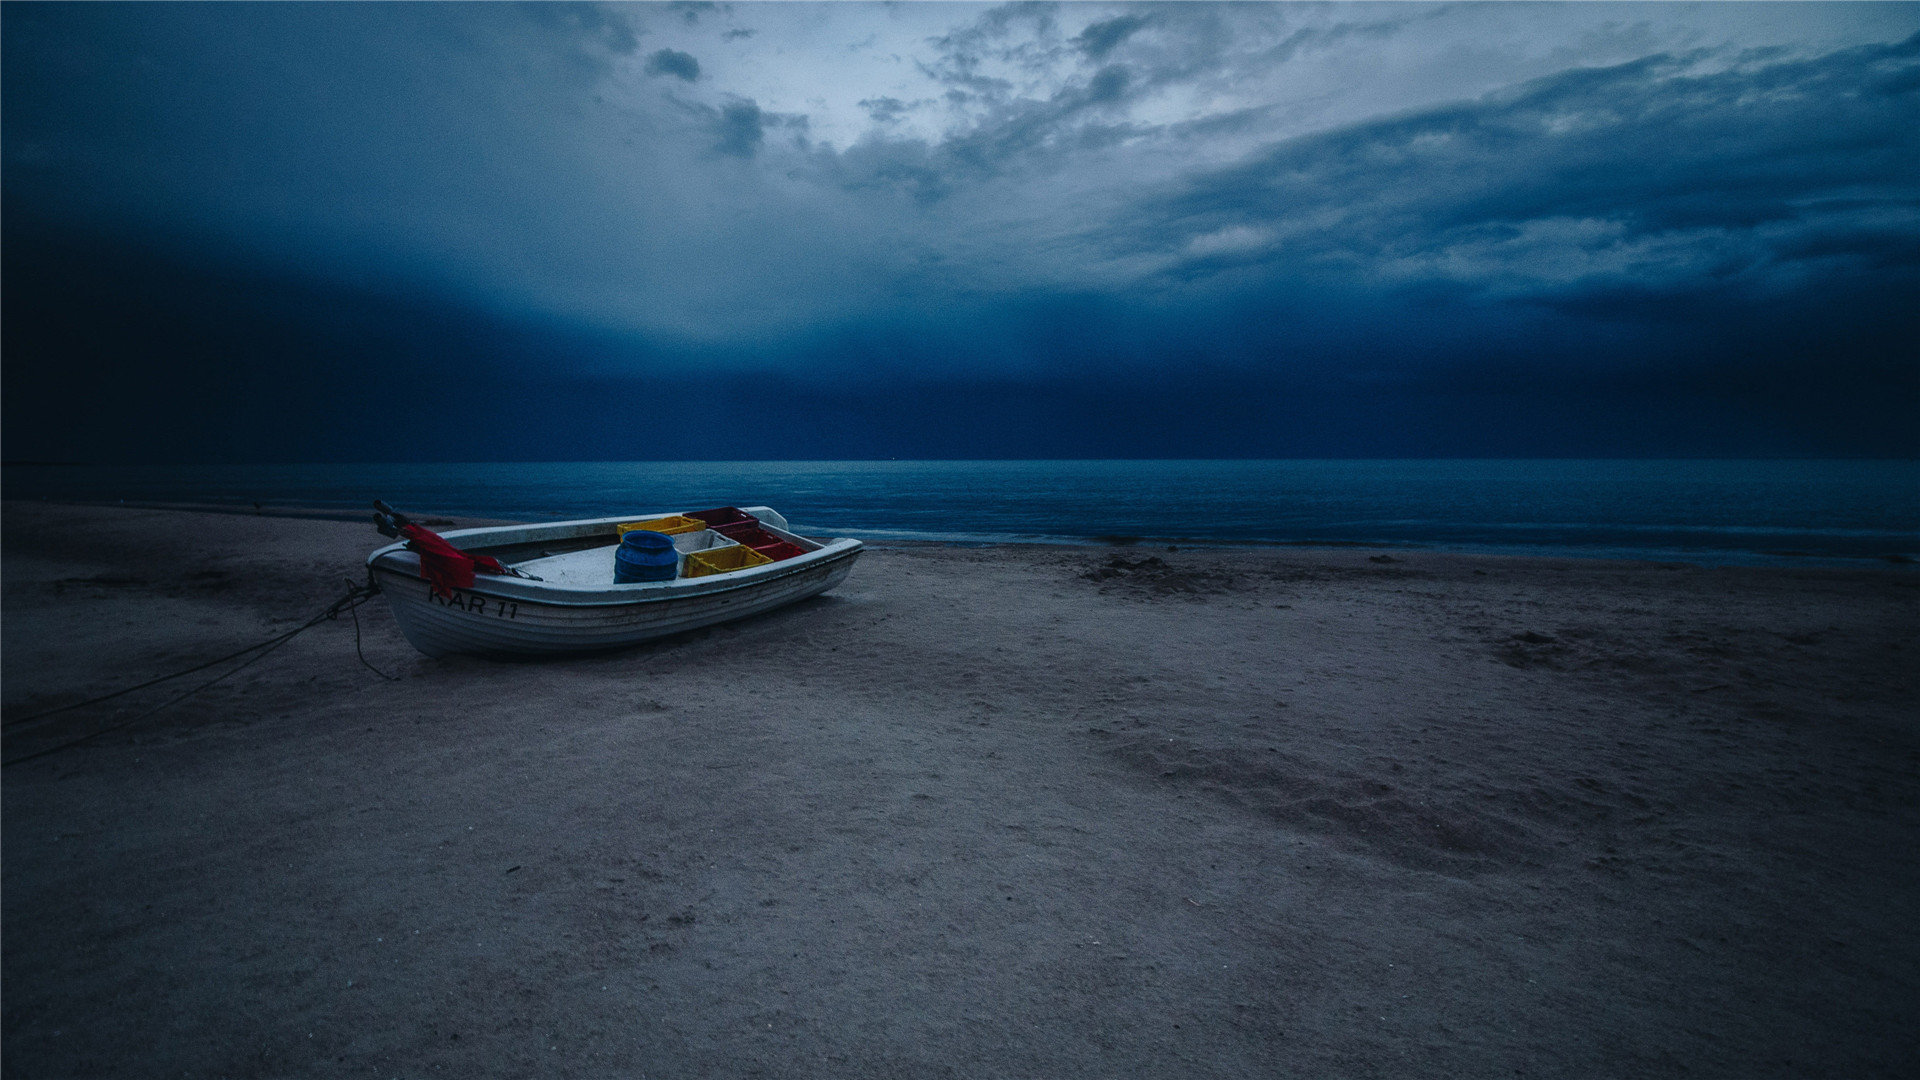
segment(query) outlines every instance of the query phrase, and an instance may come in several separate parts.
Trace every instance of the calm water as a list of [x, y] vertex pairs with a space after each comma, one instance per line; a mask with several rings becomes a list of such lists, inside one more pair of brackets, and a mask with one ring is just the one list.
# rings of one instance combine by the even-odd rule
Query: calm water
[[8, 466], [1, 494], [10, 499], [204, 503], [361, 509], [378, 497], [409, 511], [535, 520], [733, 504], [775, 506], [804, 530], [878, 539], [1068, 541], [1120, 537], [1225, 543], [1387, 544], [1456, 550], [1727, 562], [1834, 562], [1920, 556], [1920, 461], [1285, 460], [1277, 461], [696, 462], [144, 467]]

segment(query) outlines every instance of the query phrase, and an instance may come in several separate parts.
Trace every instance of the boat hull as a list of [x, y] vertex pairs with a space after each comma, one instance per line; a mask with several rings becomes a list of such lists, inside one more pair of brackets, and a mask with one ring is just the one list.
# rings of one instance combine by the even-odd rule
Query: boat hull
[[569, 604], [502, 595], [477, 582], [476, 588], [440, 593], [420, 578], [376, 566], [373, 573], [407, 641], [429, 656], [464, 654], [507, 658], [565, 654], [618, 648], [763, 613], [824, 593], [845, 579], [857, 557], [857, 549], [837, 559], [812, 563], [770, 580], [736, 588], [623, 603]]

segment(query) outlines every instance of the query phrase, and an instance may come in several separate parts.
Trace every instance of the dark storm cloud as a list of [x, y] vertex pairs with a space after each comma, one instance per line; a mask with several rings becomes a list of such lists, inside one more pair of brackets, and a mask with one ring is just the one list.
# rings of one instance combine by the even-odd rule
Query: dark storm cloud
[[[4, 312], [7, 453], [38, 457], [651, 456], [663, 432], [713, 457], [702, 431], [731, 431], [724, 453], [745, 455], [1918, 452], [1920, 296], [1920, 39], [1841, 51], [1777, 35], [1792, 51], [1676, 50], [1684, 30], [1606, 29], [1604, 60], [1579, 26], [1492, 77], [1458, 75], [1510, 54], [1538, 23], [1588, 19], [1589, 7], [1175, 5], [1098, 9], [1026, 4], [956, 12], [965, 25], [922, 32], [944, 8], [756, 7], [764, 34], [744, 39], [716, 6], [430, 5], [6, 7]], [[1752, 18], [1858, 20], [1844, 41], [1896, 40], [1888, 5], [1848, 14], [1770, 5]], [[403, 402], [422, 449], [394, 449], [391, 414], [367, 410], [368, 397]]]
[[1658, 56], [1611, 68], [1569, 71], [1483, 101], [1417, 113], [1282, 142], [1247, 162], [1183, 181], [1173, 192], [1139, 203], [1115, 230], [1124, 250], [1174, 253], [1173, 274], [1189, 278], [1257, 266], [1292, 275], [1311, 267], [1385, 280], [1436, 279], [1558, 303], [1630, 291], [1788, 288], [1803, 272], [1908, 265], [1920, 231], [1920, 103], [1912, 82], [1920, 49], [1917, 36], [1895, 45], [1852, 49], [1807, 61], [1747, 62], [1721, 71], [1699, 70], [1703, 58]]
[[[1198, 83], [1226, 75], [1232, 67], [1229, 52], [1249, 35], [1245, 26], [1236, 25], [1237, 19], [1251, 19], [1256, 23], [1285, 18], [1285, 7], [1251, 6], [1244, 12], [1231, 8], [1231, 19], [1214, 4], [1145, 4], [1140, 11], [1090, 25], [1069, 43], [1093, 65], [1125, 60], [1135, 73], [1138, 84], [1146, 88]], [[1285, 58], [1266, 57], [1260, 63], [1276, 63]]]
[[[1092, 23], [1072, 38], [1059, 38], [1056, 4], [1011, 4], [991, 9], [964, 28], [936, 40], [943, 54], [930, 73], [995, 100], [1006, 95], [1011, 85], [982, 78], [976, 73], [988, 59], [1025, 70], [1041, 70], [1075, 53], [1096, 66], [1124, 57], [1136, 87], [1154, 88], [1238, 78], [1249, 69], [1285, 64], [1299, 56], [1357, 42], [1387, 40], [1418, 24], [1445, 16], [1446, 6], [1388, 4], [1312, 9], [1260, 4], [1155, 3], [1135, 5], [1126, 13]], [[1248, 43], [1269, 36], [1278, 39], [1247, 56]], [[1330, 12], [1332, 19], [1288, 28], [1292, 23]]]
[[1116, 64], [1101, 68], [1088, 82], [1084, 100], [1089, 104], [1102, 104], [1119, 102], [1126, 96], [1131, 80], [1131, 74], [1125, 66]]
[[[1809, 314], [1824, 324], [1821, 379], [1782, 359], [1810, 343], [1790, 318], [1754, 327], [1745, 346], [1788, 331], [1785, 347], [1738, 348], [1683, 368], [1650, 365], [1610, 377], [1472, 355], [1449, 371], [1405, 368], [1377, 352], [1396, 328], [1356, 342], [1340, 331], [1313, 339], [1327, 295], [1276, 298], [1231, 317], [1170, 321], [1116, 297], [1054, 295], [1006, 302], [996, 313], [851, 324], [781, 343], [758, 370], [676, 366], [644, 339], [592, 333], [563, 323], [511, 319], [440, 295], [333, 284], [180, 260], [178, 253], [98, 239], [9, 229], [8, 256], [34, 267], [0, 289], [7, 350], [6, 438], [9, 456], [92, 461], [536, 460], [809, 457], [1485, 455], [1915, 453], [1913, 364], [1861, 358], [1862, 328], [1829, 302]], [[982, 353], [1051, 349], [1055, 361], [1040, 373], [981, 370]], [[1221, 364], [1223, 353], [1321, 352], [1321, 362], [1235, 369]], [[1483, 334], [1496, 324], [1452, 314], [1459, 328]], [[830, 364], [868, 377], [822, 377]], [[99, 298], [118, 298], [104, 319]]]
[[[1187, 139], [1204, 138], [1270, 114], [1270, 107], [1254, 106], [1202, 122], [1144, 123], [1118, 115], [1121, 108], [1168, 88], [1205, 85], [1232, 76], [1229, 55], [1244, 29], [1228, 16], [1244, 16], [1258, 22], [1285, 19], [1286, 9], [1256, 5], [1156, 4], [1091, 24], [1070, 39], [1062, 35], [1057, 4], [1015, 3], [990, 8], [965, 25], [931, 41], [938, 55], [920, 69], [945, 87], [948, 101], [981, 110], [970, 122], [938, 139], [894, 139], [877, 131], [835, 164], [841, 182], [854, 189], [894, 187], [923, 202], [938, 201], [964, 185], [1022, 173], [1044, 175], [1093, 150], [1165, 131]], [[1257, 65], [1282, 63], [1296, 55], [1357, 38], [1385, 38], [1432, 13], [1423, 11], [1301, 28], [1251, 62]], [[1035, 74], [1071, 68], [1085, 64], [1044, 97], [1021, 94], [1001, 70]], [[1155, 29], [1151, 44], [1141, 43], [1141, 31]]]
[[[1158, 130], [1158, 126], [1136, 124], [1119, 115], [1115, 108], [1138, 96], [1141, 88], [1129, 66], [1114, 63], [1071, 79], [1046, 98], [1012, 97], [1010, 82], [977, 74], [976, 58], [950, 44], [938, 78], [949, 86], [949, 100], [959, 104], [978, 100], [989, 103], [984, 114], [971, 125], [937, 140], [890, 137], [877, 131], [827, 163], [828, 173], [848, 189], [893, 188], [924, 202], [937, 201], [961, 186], [1029, 170], [1046, 171], [1071, 161], [1087, 151]], [[877, 121], [897, 120], [905, 109], [888, 107], [872, 113]]]
[[722, 108], [717, 125], [719, 140], [716, 145], [719, 152], [741, 157], [751, 157], [763, 142], [765, 119], [764, 114], [752, 100], [730, 103]]
[[1282, 63], [1307, 50], [1322, 49], [1353, 40], [1380, 40], [1394, 36], [1413, 24], [1442, 17], [1447, 9], [1443, 7], [1414, 7], [1409, 5], [1408, 10], [1385, 17], [1337, 21], [1329, 25], [1303, 27], [1294, 31], [1264, 52], [1262, 61], [1272, 63]]
[[723, 5], [707, 0], [673, 0], [665, 5], [667, 10], [678, 15], [686, 25], [697, 25], [704, 16], [717, 13], [723, 10]]
[[1045, 67], [1064, 47], [1058, 40], [1057, 25], [1053, 17], [1054, 5], [1046, 3], [1008, 3], [988, 9], [969, 24], [932, 40], [939, 57], [931, 64], [920, 64], [922, 71], [938, 81], [990, 101], [1003, 101], [1013, 92], [1014, 84], [1008, 79], [983, 75], [982, 67], [990, 60], [1030, 70]]
[[1138, 31], [1151, 24], [1152, 16], [1143, 14], [1118, 16], [1089, 25], [1072, 41], [1090, 57], [1096, 60], [1103, 59], [1107, 53]]
[[775, 113], [764, 110], [752, 99], [738, 99], [728, 102], [712, 114], [711, 127], [717, 138], [713, 148], [720, 154], [750, 159], [761, 149], [768, 129], [783, 129], [804, 138], [808, 120], [804, 115]]
[[[1581, 454], [1609, 444], [1636, 453], [1833, 452], [1848, 445], [1888, 454], [1914, 447], [1920, 380], [1913, 342], [1920, 339], [1920, 104], [1914, 93], [1917, 38], [1803, 59], [1775, 53], [1664, 55], [1542, 78], [1478, 101], [1422, 110], [1274, 143], [1234, 166], [1203, 171], [1115, 209], [1087, 231], [1106, 245], [1102, 258], [1160, 260], [1165, 285], [1146, 306], [1035, 294], [1024, 312], [1004, 304], [976, 318], [990, 333], [967, 339], [975, 362], [993, 354], [1048, 357], [1048, 370], [1125, 381], [1159, 365], [1271, 399], [1292, 393], [1357, 418], [1378, 402], [1377, 422], [1427, 426], [1401, 441], [1319, 432], [1347, 452], [1514, 452], [1523, 445]], [[868, 139], [840, 157], [847, 182], [894, 186], [935, 204], [984, 183], [1069, 165], [1102, 126], [1087, 120], [1089, 107], [1146, 81], [1130, 77], [1102, 95], [1095, 74], [1041, 100], [1005, 99], [976, 126], [938, 141]], [[917, 358], [901, 365], [946, 371], [956, 363], [926, 350], [942, 332], [931, 323], [864, 349], [840, 340], [822, 353]], [[1200, 139], [1215, 132], [1258, 132], [1266, 111], [1253, 107], [1186, 125], [1123, 128], [1124, 134]], [[1354, 27], [1350, 37], [1384, 37], [1405, 28], [1399, 20]], [[1315, 40], [1286, 39], [1294, 53], [1341, 36], [1330, 31]], [[1444, 401], [1453, 415], [1445, 425], [1421, 410]], [[1539, 420], [1516, 426], [1515, 409]]]
[[696, 81], [700, 75], [700, 67], [697, 59], [690, 54], [670, 49], [661, 49], [649, 55], [644, 68], [647, 75], [671, 75], [689, 82]]
[[[924, 74], [945, 86], [948, 103], [984, 110], [967, 124], [939, 139], [893, 139], [877, 132], [833, 165], [840, 182], [853, 189], [896, 188], [923, 202], [939, 201], [960, 186], [1030, 170], [1045, 173], [1082, 153], [1156, 130], [1116, 115], [1116, 110], [1151, 88], [1191, 76], [1214, 60], [1219, 37], [1215, 17], [1179, 12], [1186, 4], [1103, 20], [1070, 39], [1061, 34], [1057, 4], [1013, 3], [987, 9], [967, 24], [932, 40], [937, 56], [919, 65]], [[1074, 75], [1044, 97], [1018, 93], [1013, 79], [993, 72], [1012, 70], [1038, 77], [1084, 58], [1100, 61], [1146, 26], [1169, 21], [1180, 27], [1170, 38], [1181, 57], [1177, 63], [1155, 53], [1152, 64], [1170, 64], [1178, 70], [1111, 63]], [[1197, 40], [1204, 59], [1187, 54]]]
[[897, 122], [906, 113], [915, 107], [897, 98], [891, 97], [862, 99], [858, 104], [863, 108], [867, 109], [870, 117], [876, 123], [884, 124]]
[[[1083, 125], [1104, 126], [1098, 110], [1125, 100], [1131, 85], [1126, 68], [1116, 65], [1104, 68], [1085, 79], [1075, 79], [1045, 100], [1020, 99], [995, 109], [986, 120], [973, 129], [942, 140], [933, 151], [946, 167], [981, 178], [999, 176], [1024, 166], [1041, 166], [1074, 156], [1078, 141], [1068, 136]], [[1136, 125], [1122, 121], [1117, 125], [1137, 134], [1152, 130], [1150, 125]]]
[[876, 189], [898, 191], [922, 203], [938, 202], [962, 188], [997, 179], [1032, 173], [1045, 173], [1075, 161], [1086, 152], [1154, 131], [1155, 127], [1101, 118], [1100, 109], [1124, 101], [1131, 87], [1128, 71], [1114, 66], [1066, 88], [1047, 101], [1017, 100], [995, 110], [988, 121], [938, 141], [872, 135], [822, 163], [828, 177], [853, 192]]

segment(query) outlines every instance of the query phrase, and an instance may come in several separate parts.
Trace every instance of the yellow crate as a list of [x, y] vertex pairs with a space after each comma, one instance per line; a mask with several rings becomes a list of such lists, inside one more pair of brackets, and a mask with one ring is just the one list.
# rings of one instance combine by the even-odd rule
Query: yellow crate
[[690, 578], [739, 570], [767, 564], [774, 561], [746, 546], [733, 545], [690, 552], [686, 554], [684, 576]]
[[628, 531], [642, 530], [671, 535], [699, 531], [708, 528], [707, 524], [700, 520], [679, 515], [672, 515], [662, 518], [638, 522], [617, 524], [616, 529], [619, 535], [624, 536]]

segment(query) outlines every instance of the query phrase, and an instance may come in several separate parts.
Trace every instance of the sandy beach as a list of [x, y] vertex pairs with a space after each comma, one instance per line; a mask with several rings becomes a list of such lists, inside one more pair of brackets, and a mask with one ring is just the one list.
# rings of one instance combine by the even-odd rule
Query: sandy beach
[[[982, 547], [875, 545], [836, 592], [771, 615], [617, 653], [522, 664], [416, 654], [378, 599], [358, 611], [364, 667], [350, 617], [323, 623], [232, 678], [142, 721], [4, 770], [4, 1068], [7, 1077], [1720, 1077], [1909, 1077], [1920, 1053], [1920, 575], [1911, 568], [1724, 568], [1333, 549]], [[362, 578], [371, 526], [301, 518], [10, 503], [4, 507], [3, 683], [8, 762], [153, 709], [196, 677], [36, 721], [22, 719], [202, 662], [299, 625]]]

